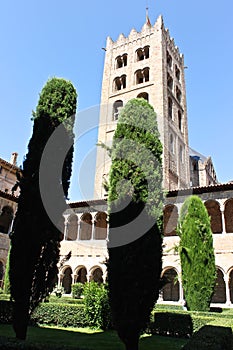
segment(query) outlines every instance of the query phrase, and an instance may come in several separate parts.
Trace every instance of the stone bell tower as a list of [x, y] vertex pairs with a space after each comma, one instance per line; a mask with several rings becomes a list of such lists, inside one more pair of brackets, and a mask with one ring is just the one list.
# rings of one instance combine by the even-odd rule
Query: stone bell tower
[[[105, 51], [105, 59], [103, 75], [101, 101], [98, 141], [110, 146], [114, 134], [120, 110], [131, 98], [143, 97], [153, 106], [157, 116], [158, 126], [163, 147], [163, 186], [168, 190], [189, 187], [190, 183], [188, 134], [184, 64], [184, 57], [180, 52], [169, 32], [164, 26], [162, 16], [159, 16], [153, 27], [147, 14], [145, 23], [139, 33], [133, 28], [127, 38], [121, 33], [115, 42], [108, 36]], [[95, 183], [94, 198], [102, 198], [106, 195], [102, 184], [104, 179], [107, 179], [111, 163], [107, 153], [103, 148], [98, 147], [97, 153]]]

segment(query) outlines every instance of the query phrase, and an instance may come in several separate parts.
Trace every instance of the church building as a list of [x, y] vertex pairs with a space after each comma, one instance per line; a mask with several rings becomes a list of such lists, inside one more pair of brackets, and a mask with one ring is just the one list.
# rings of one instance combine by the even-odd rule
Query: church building
[[[188, 140], [188, 125], [186, 99], [184, 55], [179, 50], [165, 25], [160, 15], [153, 26], [147, 14], [145, 23], [139, 33], [133, 28], [127, 37], [121, 34], [115, 42], [109, 36], [106, 43], [101, 96], [100, 118], [99, 122], [98, 141], [111, 146], [120, 111], [130, 99], [138, 97], [146, 99], [153, 107], [157, 115], [158, 127], [163, 148], [163, 186], [168, 192], [164, 206], [164, 242], [162, 276], [166, 276], [170, 282], [161, 290], [159, 302], [179, 304], [184, 304], [179, 257], [176, 251], [172, 249], [179, 241], [175, 229], [182, 204], [189, 195], [196, 194], [202, 199], [211, 218], [211, 227], [213, 234], [216, 261], [217, 277], [216, 285], [212, 303], [224, 307], [233, 307], [233, 187], [233, 183], [219, 184], [211, 157], [206, 157], [190, 148]], [[64, 214], [65, 223], [63, 240], [61, 244], [61, 261], [71, 252], [71, 257], [60, 266], [57, 282], [64, 287], [66, 295], [71, 293], [71, 283], [91, 281], [105, 282], [107, 278], [105, 261], [107, 257], [107, 248], [106, 243], [108, 231], [107, 212], [107, 195], [102, 184], [108, 177], [111, 163], [106, 150], [100, 147], [97, 151], [94, 195], [93, 200], [68, 203], [69, 207]], [[6, 202], [12, 207], [14, 214], [17, 204], [17, 198], [6, 193], [0, 193], [1, 213]], [[0, 281], [3, 276], [6, 260], [6, 253], [0, 245]], [[0, 235], [9, 241], [7, 232], [2, 232], [0, 226]], [[1, 276], [1, 263], [3, 272]]]

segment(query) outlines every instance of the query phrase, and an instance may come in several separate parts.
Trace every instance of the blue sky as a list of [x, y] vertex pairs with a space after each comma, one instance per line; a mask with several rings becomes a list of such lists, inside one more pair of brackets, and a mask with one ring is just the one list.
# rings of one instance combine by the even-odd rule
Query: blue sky
[[[133, 27], [139, 32], [145, 21], [145, 9], [148, 4], [150, 19], [153, 25], [161, 13], [166, 26], [185, 57], [186, 73], [186, 81], [190, 146], [206, 156], [211, 155], [220, 182], [226, 182], [233, 179], [232, 149], [231, 145], [233, 124], [233, 100], [232, 96], [233, 68], [232, 62], [233, 52], [233, 4], [231, 0], [215, 1], [156, 0], [100, 1], [83, 2], [75, 0], [63, 1], [59, 0], [39, 1], [25, 0], [17, 1], [9, 0], [0, 3], [0, 80], [1, 140], [0, 157], [9, 160], [13, 150], [19, 153], [19, 166], [27, 152], [27, 145], [32, 132], [31, 111], [36, 108], [39, 93], [49, 77], [57, 76], [71, 80], [76, 88], [79, 96], [78, 109], [80, 113], [76, 121], [77, 137], [75, 145], [75, 158], [70, 197], [71, 201], [92, 198], [94, 152], [97, 135], [96, 129], [89, 131], [86, 125], [87, 117], [91, 115], [90, 125], [97, 125], [97, 112], [100, 98], [104, 57], [104, 52], [101, 48], [105, 46], [106, 36], [111, 36], [115, 41], [122, 31], [127, 36]], [[81, 180], [78, 179], [81, 168]]]

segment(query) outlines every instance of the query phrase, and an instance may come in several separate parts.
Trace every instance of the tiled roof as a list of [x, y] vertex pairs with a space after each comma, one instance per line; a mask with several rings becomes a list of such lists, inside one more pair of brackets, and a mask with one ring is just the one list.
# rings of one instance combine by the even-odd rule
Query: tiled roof
[[[183, 196], [186, 195], [191, 194], [198, 194], [214, 192], [227, 191], [232, 190], [233, 192], [233, 181], [231, 182], [225, 183], [221, 183], [207, 186], [199, 187], [186, 188], [174, 190], [172, 190], [167, 193], [167, 197]], [[69, 204], [71, 208], [85, 207], [89, 207], [97, 205], [106, 205], [107, 203], [107, 199], [96, 199], [98, 200], [79, 201], [67, 203]]]
[[1, 158], [0, 159], [0, 166], [3, 165], [4, 165], [11, 168], [12, 169], [16, 171], [19, 171], [20, 169], [18, 166], [14, 165], [11, 163]]
[[233, 182], [228, 182], [226, 183], [220, 183], [207, 186], [197, 187], [188, 188], [173, 190], [168, 192], [167, 197], [180, 196], [190, 194], [198, 194], [214, 192], [226, 191], [233, 190]]

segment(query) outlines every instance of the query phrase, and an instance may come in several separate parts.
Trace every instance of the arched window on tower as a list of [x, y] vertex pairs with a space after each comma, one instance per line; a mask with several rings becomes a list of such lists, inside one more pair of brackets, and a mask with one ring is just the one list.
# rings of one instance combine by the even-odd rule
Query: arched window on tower
[[122, 75], [121, 77], [117, 77], [114, 79], [113, 86], [113, 91], [118, 91], [123, 89], [126, 88], [126, 75]]
[[180, 81], [180, 70], [177, 66], [176, 64], [175, 67], [175, 75], [178, 81]]
[[136, 59], [137, 61], [141, 61], [145, 59], [148, 59], [149, 57], [149, 46], [145, 46], [144, 48], [140, 48], [136, 50]]
[[118, 120], [120, 112], [123, 106], [123, 102], [122, 100], [118, 100], [114, 102], [113, 107], [113, 113], [112, 118], [114, 121]]
[[141, 70], [137, 70], [135, 73], [135, 80], [136, 84], [139, 84], [144, 83], [149, 81], [149, 68], [147, 67]]
[[127, 66], [127, 54], [122, 54], [124, 55], [117, 56], [116, 61], [116, 69], [121, 68]]
[[176, 88], [176, 97], [179, 102], [181, 102], [181, 98], [182, 94], [179, 88], [177, 86]]
[[171, 118], [172, 120], [173, 116], [173, 105], [171, 97], [168, 97], [168, 114], [169, 118]]
[[143, 92], [139, 94], [138, 94], [137, 98], [143, 98], [148, 101], [149, 101], [149, 94], [147, 92]]
[[170, 74], [168, 72], [167, 74], [167, 85], [170, 90], [174, 89], [173, 88], [173, 80]]
[[182, 132], [183, 131], [182, 128], [183, 130], [182, 123], [182, 114], [180, 110], [178, 110], [178, 126], [180, 131]]
[[172, 58], [169, 52], [167, 50], [167, 63], [168, 67], [170, 67], [171, 69], [172, 65]]

